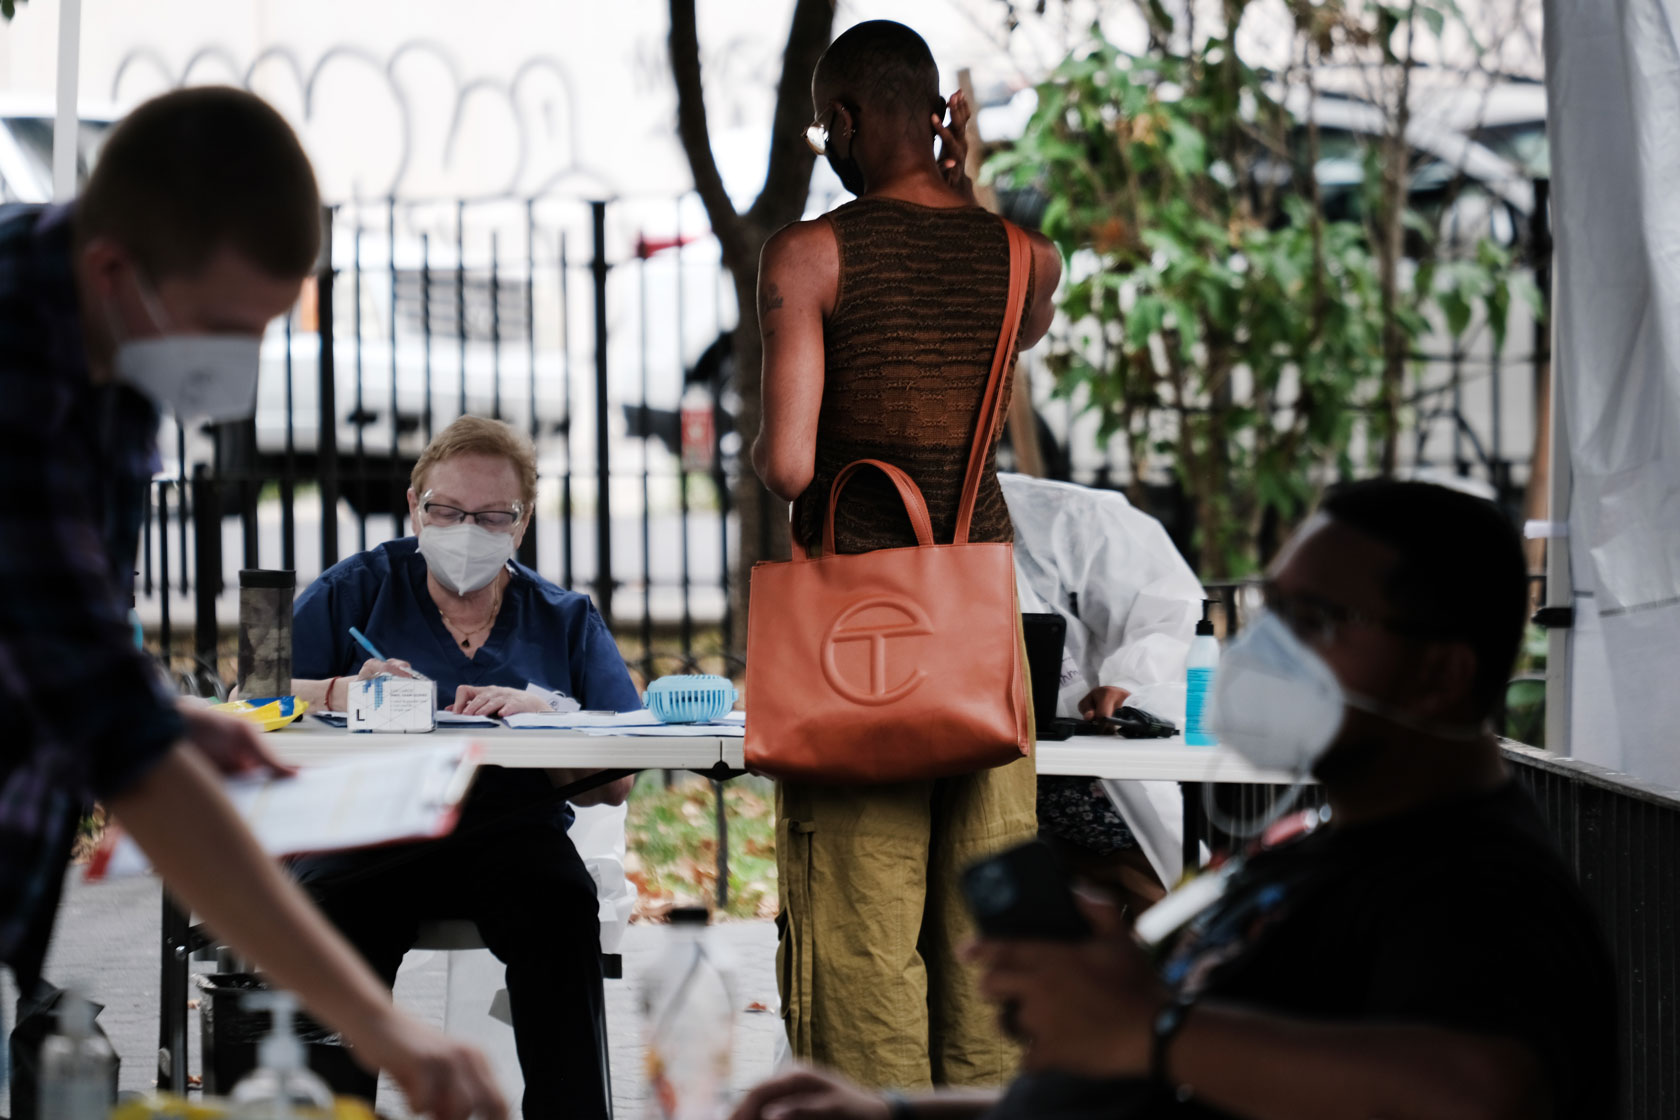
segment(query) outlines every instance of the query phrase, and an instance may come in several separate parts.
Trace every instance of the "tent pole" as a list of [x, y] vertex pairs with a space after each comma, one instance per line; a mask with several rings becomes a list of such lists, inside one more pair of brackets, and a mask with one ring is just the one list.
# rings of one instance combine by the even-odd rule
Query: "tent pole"
[[55, 201], [64, 202], [74, 198], [77, 188], [76, 175], [79, 134], [78, 95], [79, 48], [82, 0], [60, 0], [57, 72], [58, 76], [56, 113], [53, 147], [53, 196]]
[[[1572, 677], [1574, 589], [1570, 558], [1571, 540], [1567, 534], [1571, 511], [1573, 464], [1567, 430], [1563, 380], [1574, 372], [1559, 358], [1570, 352], [1558, 344], [1558, 315], [1552, 314], [1551, 406], [1549, 412], [1548, 454], [1550, 470], [1547, 520], [1563, 529], [1553, 528], [1546, 550], [1546, 614], [1568, 620], [1565, 624], [1549, 626], [1547, 633], [1545, 740], [1547, 749], [1565, 757], [1572, 755]], [[1552, 283], [1554, 297], [1557, 279], [1554, 272]], [[1555, 298], [1548, 305], [1557, 308]]]

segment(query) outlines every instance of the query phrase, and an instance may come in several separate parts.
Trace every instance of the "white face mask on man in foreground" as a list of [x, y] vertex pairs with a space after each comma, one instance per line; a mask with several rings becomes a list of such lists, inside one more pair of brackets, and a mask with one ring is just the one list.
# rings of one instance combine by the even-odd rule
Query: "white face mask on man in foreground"
[[180, 421], [198, 418], [216, 422], [248, 418], [254, 414], [261, 348], [261, 339], [238, 333], [183, 333], [176, 330], [149, 284], [136, 272], [135, 283], [139, 301], [159, 333], [156, 337], [129, 338], [114, 309], [108, 310], [113, 336], [118, 339], [113, 365], [117, 379], [135, 388]]
[[1483, 725], [1444, 725], [1413, 718], [1392, 706], [1343, 688], [1329, 663], [1297, 635], [1281, 617], [1267, 609], [1224, 650], [1212, 692], [1211, 722], [1218, 741], [1258, 768], [1306, 776], [1336, 740], [1349, 707], [1406, 728], [1442, 739], [1472, 740], [1487, 732]]

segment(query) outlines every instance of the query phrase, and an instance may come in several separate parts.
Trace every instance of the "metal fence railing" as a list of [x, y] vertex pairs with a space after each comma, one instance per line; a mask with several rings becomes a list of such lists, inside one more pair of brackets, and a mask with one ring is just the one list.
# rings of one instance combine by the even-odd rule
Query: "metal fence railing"
[[173, 662], [185, 656], [176, 628], [194, 625], [193, 655], [215, 665], [217, 623], [231, 622], [234, 575], [242, 567], [293, 568], [302, 587], [338, 559], [409, 531], [405, 495], [412, 465], [431, 436], [464, 412], [503, 419], [529, 435], [539, 454], [539, 502], [519, 558], [563, 585], [589, 592], [624, 644], [632, 666], [648, 677], [701, 662], [728, 668], [717, 630], [730, 625], [731, 483], [738, 460], [726, 339], [733, 320], [733, 292], [693, 198], [615, 203], [525, 198], [478, 203], [341, 205], [328, 211], [322, 263], [299, 304], [265, 339], [255, 420], [165, 433], [166, 472], [152, 489], [137, 579], [140, 605]]
[[1680, 1114], [1680, 973], [1673, 956], [1680, 918], [1680, 872], [1671, 856], [1680, 837], [1680, 791], [1661, 788], [1588, 764], [1514, 746], [1506, 754], [1538, 806], [1606, 931], [1617, 971], [1623, 1120], [1667, 1120]]
[[[235, 574], [240, 567], [293, 568], [302, 587], [337, 559], [408, 531], [405, 494], [411, 464], [434, 433], [465, 411], [505, 419], [530, 435], [539, 453], [539, 503], [520, 558], [563, 586], [588, 591], [617, 633], [634, 670], [646, 677], [697, 665], [728, 672], [741, 663], [717, 636], [730, 628], [729, 580], [736, 533], [730, 490], [743, 465], [732, 350], [734, 291], [697, 200], [692, 196], [591, 202], [558, 197], [429, 202], [390, 200], [336, 205], [328, 212], [321, 265], [295, 310], [265, 338], [255, 420], [164, 434], [166, 470], [154, 487], [138, 568], [141, 611], [174, 659], [187, 653], [177, 629], [196, 628], [192, 653], [215, 665], [215, 624], [232, 621]], [[1514, 507], [1526, 474], [1536, 379], [1511, 372], [1545, 362], [1543, 333], [1514, 318], [1506, 357], [1490, 361], [1481, 334], [1420, 365], [1407, 458], [1413, 464], [1484, 480]], [[1059, 457], [1076, 481], [1118, 487], [1131, 479], [1121, 448], [1095, 439], [1096, 417], [1076, 415], [1077, 401], [1040, 399], [1042, 431], [1061, 443]], [[1168, 496], [1157, 512], [1183, 547], [1189, 537]], [[1527, 245], [1544, 249], [1544, 185]]]

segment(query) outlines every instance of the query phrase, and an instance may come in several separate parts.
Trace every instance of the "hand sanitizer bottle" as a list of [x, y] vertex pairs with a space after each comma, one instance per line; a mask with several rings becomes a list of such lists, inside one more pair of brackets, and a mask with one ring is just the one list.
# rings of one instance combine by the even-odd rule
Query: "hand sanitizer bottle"
[[235, 1086], [231, 1097], [238, 1120], [287, 1120], [307, 1116], [332, 1116], [334, 1105], [331, 1089], [306, 1067], [303, 1047], [294, 1029], [295, 997], [287, 991], [272, 991], [248, 994], [244, 1001], [250, 1006], [271, 1008], [272, 1017], [271, 1030], [258, 1046], [258, 1066]]
[[95, 1007], [73, 991], [66, 991], [58, 998], [57, 1031], [43, 1040], [40, 1054], [39, 1115], [57, 1120], [105, 1120], [115, 1102], [116, 1090], [116, 1057], [106, 1040], [94, 1031]]
[[1209, 614], [1210, 600], [1204, 600], [1202, 619], [1196, 624], [1195, 635], [1187, 655], [1187, 703], [1184, 728], [1184, 742], [1191, 746], [1216, 746], [1216, 741], [1207, 725], [1207, 705], [1219, 659], [1219, 646]]

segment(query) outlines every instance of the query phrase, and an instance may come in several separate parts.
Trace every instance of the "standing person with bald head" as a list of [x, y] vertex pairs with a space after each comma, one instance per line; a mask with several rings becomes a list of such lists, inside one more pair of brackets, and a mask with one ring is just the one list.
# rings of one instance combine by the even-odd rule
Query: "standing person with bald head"
[[[903, 469], [924, 492], [936, 542], [952, 540], [963, 477], [1008, 300], [1010, 261], [1005, 223], [977, 205], [964, 161], [969, 107], [960, 94], [940, 97], [937, 65], [921, 36], [899, 23], [872, 20], [849, 29], [823, 54], [812, 81], [815, 118], [807, 137], [857, 199], [816, 220], [791, 224], [766, 242], [759, 274], [764, 420], [752, 456], [765, 485], [793, 504], [793, 534], [814, 554], [820, 549], [822, 512], [836, 474], [854, 459], [880, 459]], [[969, 931], [956, 876], [970, 861], [1035, 835], [1034, 765], [1024, 760], [1001, 768], [936, 781], [866, 786], [786, 782], [778, 786], [777, 843], [781, 898], [779, 964], [786, 1023], [794, 1053], [871, 1084], [903, 1087], [996, 1084], [1012, 1074], [1017, 1056], [975, 994], [974, 978], [955, 952]], [[836, 520], [835, 550], [854, 553], [915, 544], [902, 503], [885, 476], [866, 471], [848, 483]], [[1036, 233], [1018, 346], [1033, 346], [1049, 327], [1061, 263], [1055, 247]], [[970, 541], [1012, 540], [1009, 516], [990, 456], [974, 508]]]

